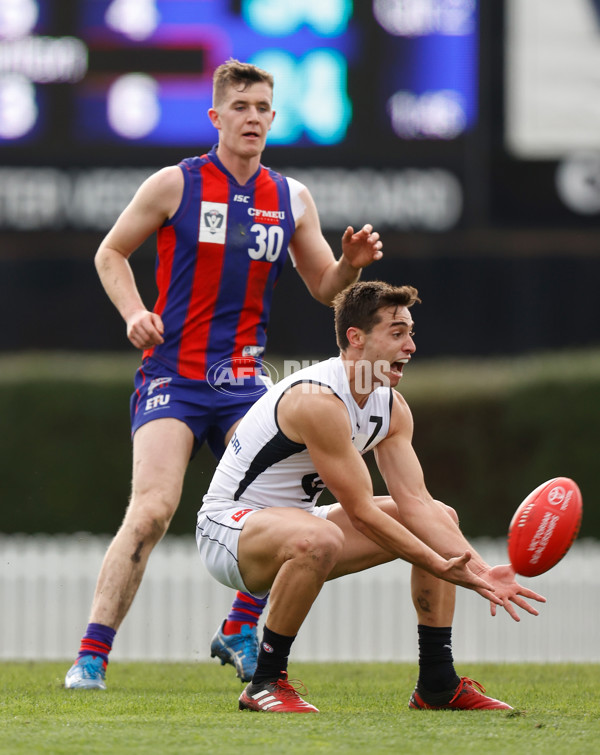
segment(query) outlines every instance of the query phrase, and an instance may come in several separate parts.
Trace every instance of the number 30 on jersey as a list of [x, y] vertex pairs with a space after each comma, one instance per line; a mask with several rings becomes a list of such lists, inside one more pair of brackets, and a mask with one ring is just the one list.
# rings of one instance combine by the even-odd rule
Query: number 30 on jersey
[[259, 223], [254, 223], [249, 230], [255, 234], [255, 241], [256, 247], [248, 247], [248, 253], [251, 258], [255, 260], [264, 260], [268, 262], [275, 262], [278, 258], [282, 249], [284, 237], [284, 231], [280, 226], [276, 225], [265, 226]]

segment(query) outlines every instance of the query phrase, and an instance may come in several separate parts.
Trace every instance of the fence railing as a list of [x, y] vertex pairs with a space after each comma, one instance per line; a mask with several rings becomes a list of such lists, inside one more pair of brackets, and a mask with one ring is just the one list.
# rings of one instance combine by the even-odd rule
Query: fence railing
[[[86, 535], [60, 536], [0, 536], [0, 659], [70, 660], [75, 656], [87, 620], [98, 572], [109, 538]], [[600, 543], [580, 540], [555, 568], [540, 577], [520, 581], [548, 598], [537, 618], [520, 611], [522, 622], [516, 623], [502, 610], [492, 619], [487, 603], [479, 596], [459, 587], [454, 628], [454, 656], [456, 661], [529, 661], [533, 662], [600, 661], [597, 627], [600, 621], [600, 602], [597, 597], [600, 580]], [[118, 660], [208, 661], [210, 639], [227, 612], [234, 593], [211, 579], [200, 560], [193, 537], [166, 537], [153, 552], [143, 581], [130, 612], [117, 635], [111, 659]], [[416, 661], [417, 657], [416, 619], [410, 596], [410, 565], [399, 561], [325, 584], [294, 645], [294, 659], [309, 661]], [[506, 563], [506, 544], [493, 540], [478, 540], [473, 543], [489, 563]]]

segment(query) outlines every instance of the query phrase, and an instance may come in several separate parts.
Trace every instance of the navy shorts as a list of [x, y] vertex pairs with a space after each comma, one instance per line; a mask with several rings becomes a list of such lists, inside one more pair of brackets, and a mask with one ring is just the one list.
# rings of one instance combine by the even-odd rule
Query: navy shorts
[[195, 439], [193, 454], [206, 441], [216, 458], [220, 458], [225, 450], [224, 442], [226, 434], [235, 422], [242, 418], [248, 410], [272, 384], [267, 376], [253, 377], [225, 385], [216, 386], [206, 381], [184, 378], [153, 359], [146, 359], [137, 371], [134, 379], [135, 389], [131, 397], [130, 405], [132, 436], [138, 428], [150, 421], [162, 418], [175, 418], [184, 422], [193, 432]]

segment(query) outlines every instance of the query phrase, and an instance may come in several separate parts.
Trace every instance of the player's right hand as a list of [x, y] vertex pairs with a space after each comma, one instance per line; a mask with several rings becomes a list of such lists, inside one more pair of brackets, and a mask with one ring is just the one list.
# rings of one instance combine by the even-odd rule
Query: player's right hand
[[127, 337], [134, 346], [139, 349], [146, 349], [164, 342], [163, 334], [164, 332], [164, 326], [161, 317], [157, 314], [146, 310], [142, 310], [137, 312], [128, 319], [127, 324]]
[[467, 550], [462, 556], [450, 558], [446, 562], [447, 566], [442, 577], [443, 579], [463, 587], [474, 590], [487, 599], [496, 604], [503, 605], [502, 600], [495, 596], [495, 589], [493, 585], [476, 574], [467, 565], [471, 558], [471, 553]]
[[[512, 604], [514, 604], [531, 614], [537, 616], [540, 612], [524, 599], [526, 598], [543, 603], [547, 601], [545, 597], [523, 586], [516, 582], [514, 568], [509, 564], [491, 567], [483, 573], [494, 586], [496, 598], [501, 598], [503, 607], [516, 622], [520, 619]], [[496, 600], [490, 605], [492, 617], [496, 615]]]

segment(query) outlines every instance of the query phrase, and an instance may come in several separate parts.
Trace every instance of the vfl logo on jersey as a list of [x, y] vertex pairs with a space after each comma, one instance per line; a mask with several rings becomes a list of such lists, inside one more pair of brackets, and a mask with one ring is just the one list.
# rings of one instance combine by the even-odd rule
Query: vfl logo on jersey
[[200, 217], [199, 241], [202, 242], [224, 244], [226, 236], [228, 206], [224, 203], [203, 201], [201, 204]]
[[224, 216], [219, 212], [214, 209], [204, 213], [204, 222], [206, 227], [211, 235], [215, 235], [220, 229], [223, 223]]

